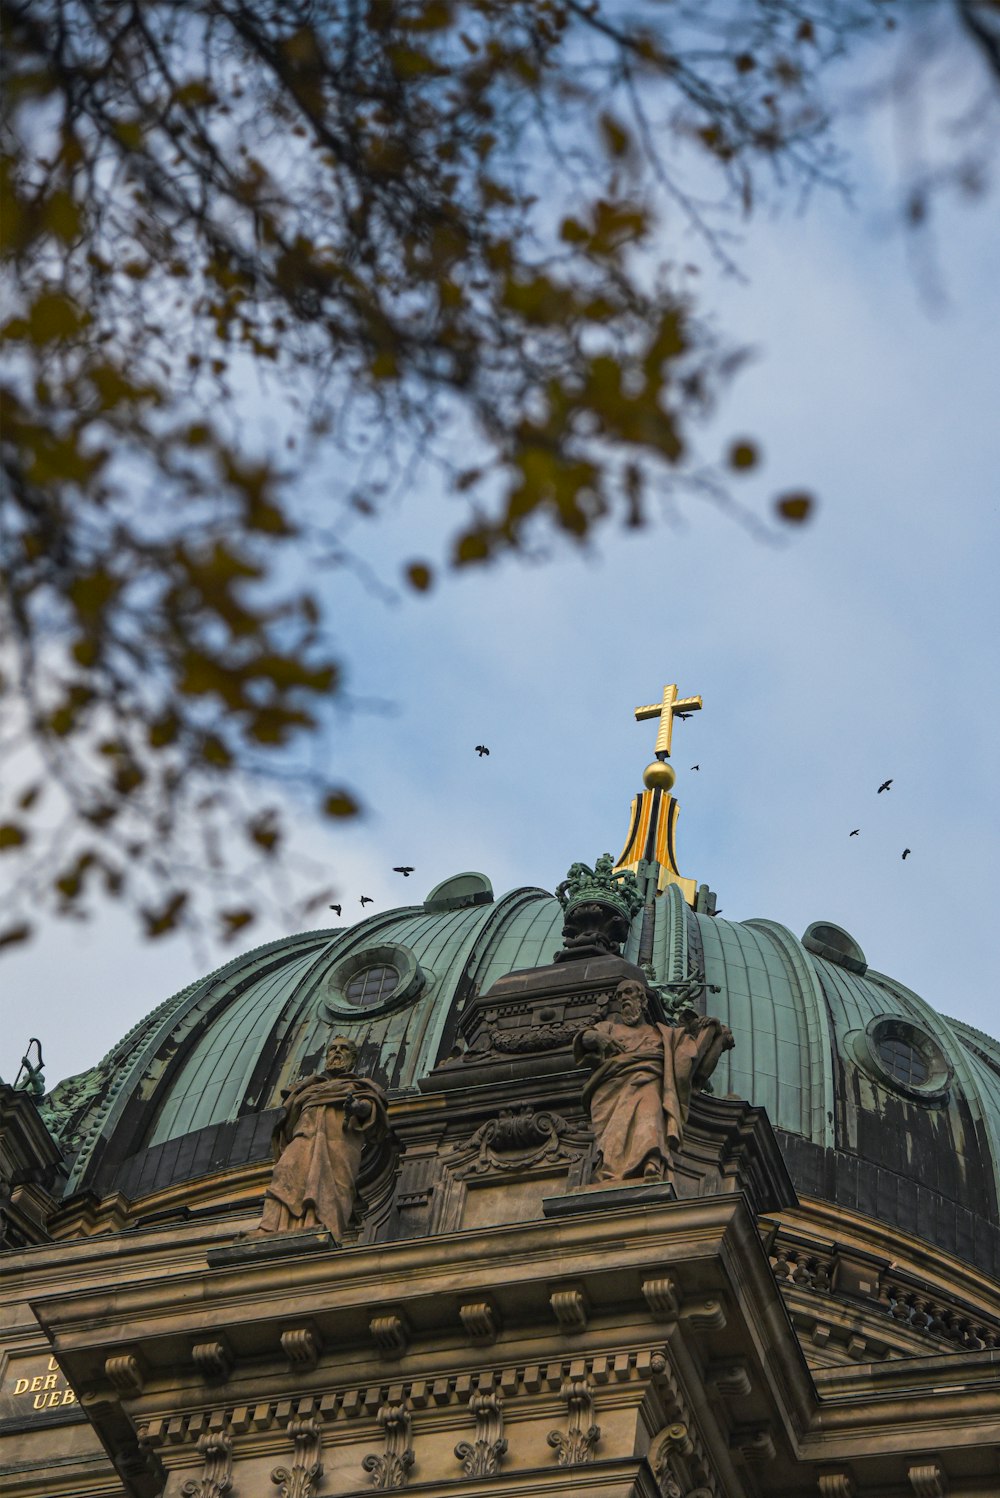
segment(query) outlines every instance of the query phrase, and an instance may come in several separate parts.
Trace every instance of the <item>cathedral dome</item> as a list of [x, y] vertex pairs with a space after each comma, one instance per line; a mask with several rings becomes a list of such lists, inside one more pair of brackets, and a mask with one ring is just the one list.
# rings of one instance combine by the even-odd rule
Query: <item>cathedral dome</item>
[[[331, 1029], [358, 1042], [361, 1068], [397, 1096], [408, 1094], [454, 1046], [466, 1002], [509, 973], [548, 965], [559, 947], [564, 915], [556, 898], [539, 888], [519, 888], [496, 900], [484, 875], [464, 874], [437, 886], [424, 903], [367, 917], [352, 927], [295, 934], [242, 955], [160, 1005], [94, 1069], [55, 1087], [45, 1112], [72, 1158], [67, 1191], [120, 1192], [136, 1201], [183, 1182], [265, 1159], [283, 1087], [317, 1065]], [[858, 942], [831, 922], [815, 922], [800, 939], [772, 919], [729, 921], [690, 906], [678, 884], [670, 884], [633, 919], [622, 956], [645, 969], [664, 996], [695, 979], [699, 1006], [731, 1026], [736, 1046], [718, 1066], [712, 1086], [766, 1108], [799, 1194], [831, 1202], [903, 1229], [992, 1274], [1000, 1273], [1000, 1045], [969, 1027], [940, 1015], [902, 984], [870, 969]]]

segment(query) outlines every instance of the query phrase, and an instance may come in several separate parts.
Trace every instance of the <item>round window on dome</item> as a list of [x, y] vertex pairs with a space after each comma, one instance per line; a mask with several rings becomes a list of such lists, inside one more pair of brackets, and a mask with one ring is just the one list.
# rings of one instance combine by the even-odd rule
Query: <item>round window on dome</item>
[[400, 976], [398, 969], [390, 964], [380, 965], [376, 964], [364, 968], [348, 981], [344, 987], [344, 995], [351, 1002], [360, 1006], [366, 1006], [379, 1003], [392, 996], [399, 986]]
[[413, 951], [399, 943], [383, 943], [363, 947], [333, 962], [323, 982], [321, 1004], [330, 1019], [345, 1018], [358, 1009], [373, 1011], [395, 1008], [414, 999], [426, 989], [431, 976], [421, 968]]
[[911, 1020], [899, 1016], [883, 1015], [869, 1022], [865, 1032], [866, 1068], [885, 1084], [911, 1097], [931, 1102], [944, 1100], [952, 1080], [953, 1067], [931, 1033]]

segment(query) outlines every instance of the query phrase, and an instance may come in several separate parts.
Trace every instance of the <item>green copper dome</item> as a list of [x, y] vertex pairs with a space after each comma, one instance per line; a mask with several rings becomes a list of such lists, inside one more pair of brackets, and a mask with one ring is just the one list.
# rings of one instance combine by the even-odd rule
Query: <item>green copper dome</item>
[[[464, 875], [433, 892], [427, 903], [371, 916], [352, 927], [294, 935], [245, 954], [162, 1004], [92, 1071], [58, 1085], [44, 1107], [72, 1158], [69, 1190], [121, 1191], [135, 1199], [170, 1184], [265, 1156], [282, 1087], [317, 1063], [332, 1029], [358, 1042], [361, 1068], [394, 1092], [410, 1092], [455, 1045], [457, 1022], [468, 1000], [510, 972], [549, 964], [560, 945], [563, 913], [555, 897], [537, 888], [518, 889], [495, 901], [483, 875]], [[677, 885], [670, 885], [633, 917], [623, 956], [645, 968], [667, 997], [672, 986], [695, 981], [699, 1005], [730, 1025], [737, 1043], [716, 1070], [712, 1086], [767, 1108], [797, 1189], [897, 1224], [994, 1273], [1000, 1272], [1000, 1048], [994, 1040], [938, 1014], [900, 983], [871, 970], [856, 939], [827, 921], [814, 923], [801, 939], [772, 920], [729, 921], [690, 909]]]

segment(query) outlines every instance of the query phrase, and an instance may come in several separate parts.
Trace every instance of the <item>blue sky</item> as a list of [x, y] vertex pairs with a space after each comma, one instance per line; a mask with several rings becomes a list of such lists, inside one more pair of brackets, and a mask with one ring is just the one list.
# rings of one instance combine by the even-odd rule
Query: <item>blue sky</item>
[[[544, 566], [512, 564], [447, 579], [429, 595], [386, 607], [349, 577], [335, 576], [351, 694], [392, 704], [390, 713], [346, 712], [325, 750], [332, 776], [357, 786], [371, 811], [357, 827], [325, 831], [304, 815], [296, 822], [299, 848], [327, 869], [351, 916], [362, 892], [384, 907], [420, 898], [443, 877], [470, 867], [485, 871], [498, 892], [523, 883], [553, 888], [571, 861], [619, 851], [656, 727], [633, 722], [633, 706], [656, 699], [667, 680], [704, 696], [704, 712], [675, 730], [681, 871], [713, 885], [726, 918], [772, 917], [799, 933], [821, 917], [847, 927], [875, 967], [907, 984], [938, 1009], [997, 1033], [998, 954], [994, 935], [998, 814], [998, 532], [1000, 528], [1000, 289], [996, 275], [996, 198], [946, 210], [936, 240], [945, 299], [929, 305], [901, 234], [885, 233], [885, 207], [897, 169], [885, 120], [855, 132], [857, 205], [817, 197], [805, 215], [756, 221], [740, 254], [746, 282], [718, 280], [711, 295], [726, 330], [758, 350], [706, 434], [707, 455], [744, 431], [761, 441], [767, 463], [737, 490], [762, 515], [774, 491], [807, 485], [821, 498], [815, 522], [771, 548], [701, 501], [685, 504], [683, 524], [606, 538], [588, 555], [566, 549]], [[0, 965], [4, 1012], [0, 1075], [12, 1077], [29, 1032], [42, 1037], [49, 1082], [91, 1064], [150, 1007], [232, 952], [142, 942], [116, 911], [85, 927], [61, 927]], [[360, 542], [388, 577], [412, 554], [443, 555], [451, 521], [412, 502]], [[398, 862], [417, 866], [407, 884], [390, 870]]]

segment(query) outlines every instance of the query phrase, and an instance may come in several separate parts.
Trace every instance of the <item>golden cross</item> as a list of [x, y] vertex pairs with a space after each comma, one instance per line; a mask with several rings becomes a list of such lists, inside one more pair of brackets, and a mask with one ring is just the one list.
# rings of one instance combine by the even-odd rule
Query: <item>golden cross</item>
[[678, 700], [676, 683], [664, 687], [661, 703], [637, 707], [635, 711], [635, 717], [638, 722], [653, 717], [659, 718], [659, 724], [655, 748], [656, 758], [669, 758], [673, 723], [675, 716], [699, 710], [703, 705], [701, 695]]

